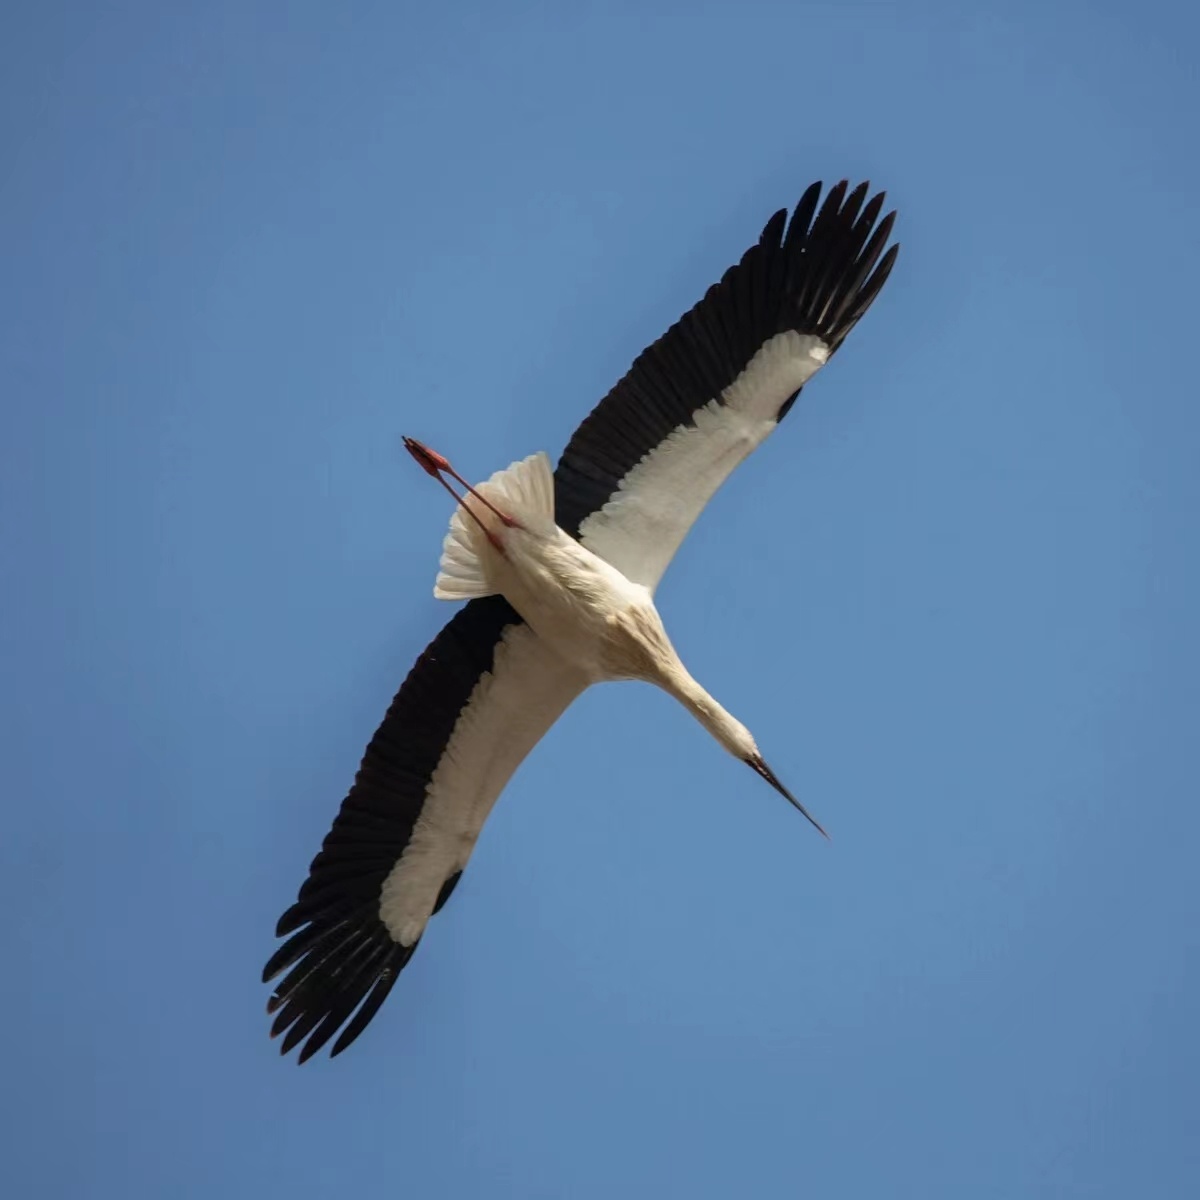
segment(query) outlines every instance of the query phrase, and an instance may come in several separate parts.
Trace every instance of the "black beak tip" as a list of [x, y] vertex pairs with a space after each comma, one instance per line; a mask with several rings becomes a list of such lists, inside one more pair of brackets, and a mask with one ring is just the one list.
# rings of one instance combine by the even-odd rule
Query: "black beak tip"
[[745, 760], [749, 765], [804, 816], [827, 841], [831, 840], [829, 835], [824, 828], [812, 815], [782, 784], [767, 765], [760, 755], [752, 755]]

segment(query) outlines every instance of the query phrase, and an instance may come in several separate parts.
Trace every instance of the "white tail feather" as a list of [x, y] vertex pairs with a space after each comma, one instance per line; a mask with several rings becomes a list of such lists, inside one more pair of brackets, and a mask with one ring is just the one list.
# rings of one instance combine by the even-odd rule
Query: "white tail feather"
[[[435, 598], [451, 600], [469, 599], [494, 594], [497, 589], [488, 576], [488, 557], [495, 552], [476, 520], [465, 512], [461, 504], [454, 511], [445, 541], [434, 592]], [[475, 489], [502, 511], [524, 525], [535, 528], [544, 521], [554, 522], [554, 491], [552, 470], [546, 453], [539, 452], [498, 472]], [[488, 529], [500, 536], [505, 528], [496, 515], [469, 494], [466, 500]]]

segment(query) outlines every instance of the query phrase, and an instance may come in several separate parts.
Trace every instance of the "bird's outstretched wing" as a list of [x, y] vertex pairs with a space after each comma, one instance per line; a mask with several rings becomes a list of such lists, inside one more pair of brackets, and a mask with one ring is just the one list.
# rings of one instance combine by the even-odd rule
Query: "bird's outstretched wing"
[[628, 373], [575, 431], [555, 471], [557, 523], [633, 580], [653, 589], [701, 510], [728, 475], [772, 432], [808, 379], [835, 352], [875, 298], [891, 271], [899, 247], [885, 248], [895, 213], [880, 219], [883, 192], [866, 202], [867, 182], [848, 194], [845, 180], [832, 188], [818, 210], [821, 183], [810, 186], [790, 216], [782, 209], [767, 224], [759, 240], [685, 316], [638, 357]]
[[289, 938], [266, 963], [264, 982], [288, 970], [267, 1004], [285, 1053], [304, 1041], [298, 1060], [305, 1061], [341, 1030], [331, 1052], [336, 1056], [364, 1030], [416, 948], [429, 916], [440, 909], [457, 883], [489, 811], [514, 770], [587, 683], [583, 675], [549, 651], [504, 599], [495, 596], [469, 602], [443, 629], [416, 662], [366, 750], [356, 778], [294, 904], [278, 921], [277, 936]]

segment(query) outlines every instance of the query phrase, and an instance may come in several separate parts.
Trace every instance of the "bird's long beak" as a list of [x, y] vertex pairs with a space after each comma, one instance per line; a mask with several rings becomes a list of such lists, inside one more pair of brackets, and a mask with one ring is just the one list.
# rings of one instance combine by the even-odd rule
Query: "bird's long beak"
[[748, 757], [745, 761], [778, 792], [783, 796], [828, 840], [829, 836], [821, 825], [778, 779], [760, 755]]

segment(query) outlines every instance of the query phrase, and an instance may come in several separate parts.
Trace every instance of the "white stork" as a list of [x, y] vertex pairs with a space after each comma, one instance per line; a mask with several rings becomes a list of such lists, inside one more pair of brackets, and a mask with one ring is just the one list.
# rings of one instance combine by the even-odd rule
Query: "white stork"
[[[457, 498], [434, 595], [467, 602], [419, 657], [366, 750], [357, 777], [293, 904], [278, 921], [276, 936], [288, 938], [263, 969], [264, 982], [291, 968], [267, 1003], [285, 1054], [304, 1041], [298, 1061], [306, 1061], [340, 1030], [331, 1055], [346, 1049], [370, 1022], [419, 943], [430, 917], [444, 905], [461, 876], [488, 814], [514, 770], [576, 696], [592, 683], [620, 679], [648, 680], [675, 696], [726, 749], [744, 761], [808, 816], [765, 764], [752, 735], [690, 676], [671, 644], [652, 599], [656, 585], [694, 520], [727, 476], [774, 430], [808, 380], [827, 362], [878, 294], [894, 264], [898, 245], [884, 251], [896, 214], [879, 219], [885, 197], [841, 181], [817, 208], [822, 184], [811, 185], [792, 212], [777, 211], [758, 240], [690, 312], [637, 358], [631, 369], [577, 429], [552, 475], [546, 455], [538, 453], [471, 489], [440, 455], [407, 438], [408, 450]], [[468, 489], [460, 499], [443, 477], [444, 473]]]

